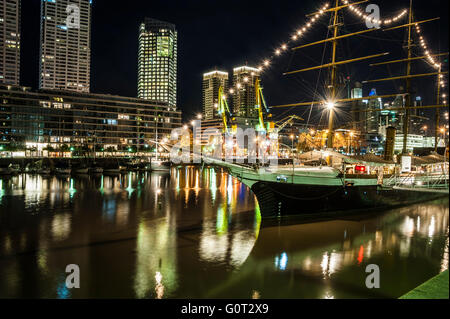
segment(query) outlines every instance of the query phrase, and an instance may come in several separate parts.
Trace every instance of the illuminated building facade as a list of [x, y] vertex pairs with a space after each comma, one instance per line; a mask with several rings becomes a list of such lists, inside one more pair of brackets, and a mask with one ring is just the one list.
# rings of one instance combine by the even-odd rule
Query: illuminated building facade
[[[382, 102], [381, 98], [373, 98], [369, 100], [368, 99], [367, 107], [369, 111], [367, 112], [366, 113], [366, 132], [370, 134], [376, 134], [380, 131], [379, 130], [380, 111], [376, 110], [381, 110], [383, 105]], [[376, 89], [372, 89], [369, 95], [369, 96], [374, 97], [378, 96], [377, 95]]]
[[154, 101], [166, 103], [172, 107], [176, 107], [177, 103], [177, 33], [175, 25], [154, 19], [146, 18], [140, 26], [139, 39], [138, 78], [138, 97], [142, 99], [148, 99]]
[[[352, 111], [352, 115], [353, 129], [361, 132], [365, 131], [365, 113], [363, 112], [362, 111], [367, 104], [365, 103], [361, 100], [354, 100], [356, 101], [352, 101], [352, 105], [351, 109]], [[354, 88], [351, 91], [351, 98], [354, 99], [359, 99], [363, 97], [363, 95], [362, 84], [359, 82], [355, 82]]]
[[21, 0], [0, 0], [0, 84], [19, 85], [20, 79], [20, 32]]
[[181, 112], [166, 104], [141, 99], [109, 95], [93, 94], [64, 91], [48, 90], [33, 91], [28, 88], [0, 85], [0, 145], [16, 144], [36, 147], [41, 150], [49, 145], [56, 148], [64, 144], [72, 146], [96, 146], [121, 150], [134, 147], [138, 150], [144, 150], [155, 140], [157, 134], [160, 138], [170, 136], [172, 129], [181, 127]]
[[256, 99], [255, 82], [260, 76], [260, 70], [258, 69], [246, 66], [242, 66], [233, 69], [233, 87], [236, 91], [233, 95], [233, 110], [234, 116], [242, 118], [258, 118], [258, 109], [254, 106], [256, 106]]
[[[429, 119], [426, 115], [423, 109], [415, 109], [411, 110], [411, 120], [410, 133], [413, 134], [426, 135], [427, 133], [427, 129], [424, 129], [426, 121], [430, 120]], [[423, 106], [423, 104], [421, 96], [416, 96], [415, 100], [414, 101], [414, 107], [419, 107]]]
[[40, 76], [39, 88], [44, 89], [56, 89], [82, 92], [86, 93], [90, 91], [90, 85], [91, 23], [92, 0], [41, 0]]
[[220, 118], [220, 116], [218, 113], [218, 100], [219, 88], [222, 87], [226, 95], [228, 91], [228, 72], [217, 71], [213, 71], [208, 73], [203, 74], [203, 119], [210, 120]]
[[[407, 139], [407, 144], [406, 148], [408, 152], [413, 152], [417, 148], [434, 148], [435, 144], [435, 140], [434, 137], [424, 137], [423, 135], [413, 134], [408, 134]], [[404, 134], [397, 134], [395, 140], [395, 145], [394, 149], [396, 153], [401, 153], [403, 149]], [[445, 144], [442, 139], [438, 139], [438, 147], [445, 147]]]

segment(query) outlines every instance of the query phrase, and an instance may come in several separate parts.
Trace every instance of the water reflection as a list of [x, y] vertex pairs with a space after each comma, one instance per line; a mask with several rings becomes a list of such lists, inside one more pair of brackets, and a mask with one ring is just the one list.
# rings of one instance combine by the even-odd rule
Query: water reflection
[[[23, 175], [0, 179], [0, 293], [1, 297], [85, 298], [93, 297], [174, 298], [232, 297], [237, 298], [325, 298], [397, 297], [448, 267], [448, 199], [416, 205], [369, 216], [314, 223], [289, 224], [282, 220], [274, 225], [261, 220], [258, 204], [249, 189], [223, 171], [210, 167], [202, 169], [190, 166], [173, 168], [170, 173], [130, 173], [113, 176], [44, 177], [35, 175]], [[83, 279], [80, 290], [65, 290], [65, 266], [72, 263], [79, 264]], [[365, 266], [371, 263], [379, 265], [383, 273], [380, 290], [374, 291], [365, 288]]]
[[[179, 167], [169, 173], [130, 173], [112, 176], [43, 177], [36, 175], [24, 175], [0, 179], [0, 277], [7, 279], [0, 282], [0, 296], [33, 296], [57, 298], [106, 297], [168, 298], [179, 296], [180, 287], [179, 254], [184, 253], [199, 257], [192, 263], [223, 264], [235, 269], [244, 262], [251, 250], [257, 237], [254, 226], [248, 229], [247, 224], [254, 225], [254, 197], [248, 190], [221, 170], [211, 168]], [[65, 266], [70, 263], [77, 263], [83, 271], [83, 278], [90, 278], [89, 282], [75, 291], [65, 290], [61, 276], [65, 276]], [[27, 281], [28, 293], [22, 286], [27, 276], [33, 279]], [[111, 277], [121, 282], [111, 287]], [[185, 247], [181, 253], [177, 248], [182, 241]], [[179, 238], [179, 232], [183, 234], [193, 239]], [[89, 290], [87, 286], [93, 286], [95, 290]], [[231, 215], [237, 216], [236, 221]]]
[[[299, 225], [289, 225], [263, 228], [254, 249], [243, 267], [243, 271], [256, 272], [261, 276], [274, 279], [265, 282], [265, 286], [273, 286], [277, 283], [288, 288], [280, 293], [265, 295], [266, 297], [301, 296], [316, 298], [398, 297], [436, 274], [448, 268], [448, 231], [449, 227], [448, 214], [448, 199], [403, 208], [391, 211], [379, 216], [371, 217], [360, 220], [332, 221]], [[365, 287], [365, 266], [372, 263], [379, 265], [383, 272], [382, 287], [375, 294]], [[322, 293], [307, 292], [300, 287], [293, 287], [284, 280], [283, 272], [295, 273], [301, 283], [303, 278], [315, 278], [311, 290], [318, 289], [321, 285], [328, 288]], [[267, 273], [276, 274], [269, 277]], [[265, 292], [261, 286], [257, 288]], [[274, 256], [271, 260], [267, 256]]]
[[176, 232], [172, 231], [171, 226], [176, 221], [166, 218], [162, 218], [157, 220], [143, 220], [139, 226], [138, 231], [138, 237], [136, 243], [136, 272], [134, 280], [134, 289], [137, 298], [146, 298], [151, 297], [162, 298], [164, 293], [169, 296], [174, 293], [177, 287], [177, 261], [176, 238]]

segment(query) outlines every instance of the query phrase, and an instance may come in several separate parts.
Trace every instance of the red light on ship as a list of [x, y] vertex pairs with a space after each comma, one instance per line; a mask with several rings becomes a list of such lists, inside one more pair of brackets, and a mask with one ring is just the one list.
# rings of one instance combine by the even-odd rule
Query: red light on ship
[[361, 166], [357, 165], [356, 167], [355, 165], [355, 170], [358, 172], [364, 173], [366, 171], [366, 167], [365, 166]]

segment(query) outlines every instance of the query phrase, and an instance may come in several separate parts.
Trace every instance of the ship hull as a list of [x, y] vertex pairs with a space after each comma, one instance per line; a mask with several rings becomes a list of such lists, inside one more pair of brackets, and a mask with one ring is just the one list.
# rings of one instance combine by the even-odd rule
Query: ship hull
[[356, 212], [409, 205], [410, 204], [431, 200], [448, 195], [437, 193], [406, 190], [387, 188], [375, 185], [359, 186], [333, 186], [311, 185], [287, 184], [268, 182], [257, 182], [250, 187], [257, 197], [262, 217], [273, 217], [289, 215], [300, 215], [306, 217], [310, 217], [332, 215], [344, 215]]

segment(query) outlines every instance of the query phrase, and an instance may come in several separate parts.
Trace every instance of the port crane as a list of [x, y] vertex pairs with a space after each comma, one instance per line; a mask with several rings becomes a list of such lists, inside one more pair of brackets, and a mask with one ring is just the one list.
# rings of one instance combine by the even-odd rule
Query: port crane
[[218, 112], [221, 117], [222, 117], [223, 129], [223, 133], [225, 134], [229, 133], [227, 116], [232, 114], [231, 113], [226, 99], [226, 95], [224, 94], [224, 90], [223, 86], [219, 86], [218, 101]]
[[263, 106], [268, 118], [271, 118], [271, 114], [269, 109], [264, 98], [263, 91], [262, 93], [263, 88], [262, 87], [259, 79], [256, 79], [255, 82], [256, 104], [256, 108], [258, 109], [258, 113], [259, 125], [256, 129], [258, 130], [256, 131], [263, 131], [268, 132], [273, 124], [271, 125], [272, 122], [268, 122], [267, 125], [264, 122]]
[[[274, 122], [264, 122], [264, 111], [267, 115], [267, 118], [271, 118], [270, 110], [266, 102], [262, 91], [262, 87], [259, 79], [255, 79], [255, 89], [256, 103], [255, 107], [258, 111], [258, 123], [255, 128], [258, 132], [268, 132], [274, 129]], [[229, 125], [229, 118], [231, 117], [231, 113], [224, 90], [223, 86], [220, 86], [218, 93], [218, 105], [217, 103], [218, 113], [222, 119], [223, 129], [223, 133], [226, 134], [231, 133]]]
[[282, 130], [288, 125], [292, 125], [293, 124], [295, 120], [303, 121], [304, 119], [299, 116], [295, 115], [290, 115], [275, 123], [275, 132], [278, 133]]

